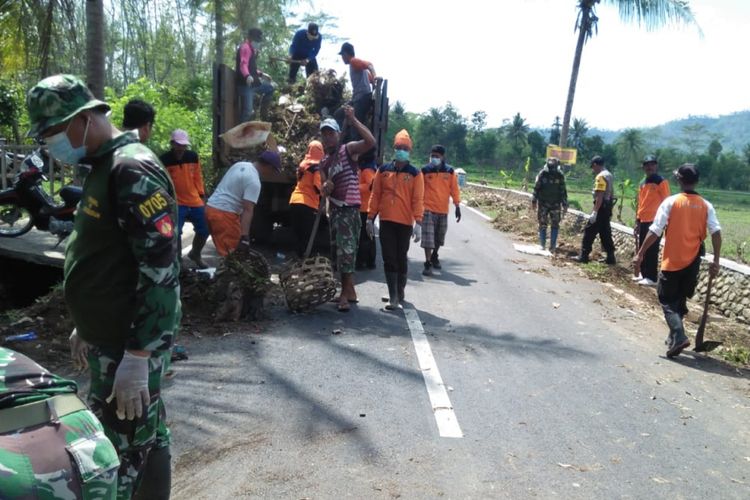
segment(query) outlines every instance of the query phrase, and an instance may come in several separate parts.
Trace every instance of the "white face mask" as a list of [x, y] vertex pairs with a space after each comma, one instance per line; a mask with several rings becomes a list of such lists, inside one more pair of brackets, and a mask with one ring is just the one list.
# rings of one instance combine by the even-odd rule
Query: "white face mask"
[[442, 162], [440, 158], [432, 157], [430, 159], [430, 163], [434, 166], [440, 166]]
[[48, 150], [51, 156], [66, 164], [75, 165], [86, 155], [86, 148], [85, 144], [90, 123], [90, 119], [88, 117], [81, 146], [77, 148], [73, 147], [67, 135], [68, 130], [73, 121], [71, 121], [64, 131], [58, 133], [45, 139]]

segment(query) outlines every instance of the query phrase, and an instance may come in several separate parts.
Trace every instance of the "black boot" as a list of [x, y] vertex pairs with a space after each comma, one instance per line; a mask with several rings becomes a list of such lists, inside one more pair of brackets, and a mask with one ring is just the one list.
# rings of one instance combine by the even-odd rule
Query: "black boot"
[[432, 263], [428, 261], [424, 261], [424, 268], [422, 272], [422, 275], [427, 276], [432, 276], [433, 274], [431, 269]]
[[208, 267], [202, 259], [201, 256], [201, 252], [207, 241], [208, 237], [206, 234], [206, 236], [195, 234], [192, 244], [192, 248], [188, 254], [188, 258], [194, 262], [199, 269], [207, 269]]
[[168, 447], [152, 448], [147, 457], [141, 482], [133, 497], [134, 500], [169, 500], [171, 487], [171, 457], [170, 448]]
[[400, 303], [403, 303], [405, 299], [405, 288], [407, 281], [407, 273], [398, 273], [398, 279], [397, 283], [398, 287], [397, 292], [398, 290], [398, 298]]
[[580, 263], [588, 263], [590, 262], [588, 254], [583, 254], [570, 258], [574, 261]]
[[399, 303], [398, 296], [398, 273], [394, 272], [386, 272], [386, 280], [388, 289], [389, 299], [388, 303], [384, 306], [386, 310], [395, 310], [401, 307]]
[[438, 250], [436, 249], [432, 251], [430, 262], [433, 268], [440, 270], [442, 267], [438, 257]]

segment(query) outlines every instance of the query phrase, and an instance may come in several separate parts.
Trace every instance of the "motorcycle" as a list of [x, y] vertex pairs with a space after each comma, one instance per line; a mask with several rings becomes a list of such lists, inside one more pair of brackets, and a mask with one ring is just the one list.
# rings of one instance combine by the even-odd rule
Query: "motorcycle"
[[19, 170], [14, 179], [13, 186], [0, 192], [0, 237], [17, 237], [27, 233], [34, 227], [42, 231], [47, 231], [58, 237], [58, 246], [73, 230], [74, 213], [82, 195], [82, 188], [75, 186], [65, 186], [58, 192], [63, 204], [57, 203], [52, 196], [43, 189], [42, 182], [47, 180], [41, 149], [37, 149], [23, 159]]

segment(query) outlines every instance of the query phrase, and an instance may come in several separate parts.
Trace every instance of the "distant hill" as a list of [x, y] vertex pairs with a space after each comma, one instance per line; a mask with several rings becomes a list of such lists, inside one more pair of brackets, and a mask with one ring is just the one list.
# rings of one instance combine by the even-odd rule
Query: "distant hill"
[[[706, 131], [700, 136], [706, 146], [714, 137], [720, 141], [725, 151], [733, 150], [739, 153], [750, 141], [750, 110], [747, 110], [717, 117], [693, 116], [683, 119], [671, 121], [655, 127], [642, 129], [651, 147], [656, 148], [670, 146], [685, 150], [686, 146], [682, 139], [685, 135], [683, 129], [687, 126], [702, 125]], [[606, 143], [613, 143], [623, 130], [590, 129], [589, 135], [600, 135]]]

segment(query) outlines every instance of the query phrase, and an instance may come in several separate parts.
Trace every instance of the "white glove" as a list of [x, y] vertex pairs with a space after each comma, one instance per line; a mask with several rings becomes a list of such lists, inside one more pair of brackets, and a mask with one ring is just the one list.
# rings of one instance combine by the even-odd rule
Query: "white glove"
[[252, 86], [255, 82], [255, 80], [253, 76], [252, 75], [248, 75], [248, 76], [246, 79], [246, 83], [248, 86]]
[[588, 220], [588, 224], [591, 225], [595, 224], [597, 219], [597, 211], [592, 211], [592, 212], [589, 216]]
[[82, 371], [88, 368], [87, 356], [90, 345], [77, 334], [77, 329], [74, 328], [69, 338], [69, 342], [72, 362], [74, 367], [77, 371]]
[[417, 243], [421, 240], [422, 232], [421, 224], [417, 222], [413, 228], [412, 234], [414, 238], [414, 242]]
[[374, 239], [374, 222], [373, 220], [368, 218], [366, 222], [366, 232], [370, 239]]
[[113, 398], [117, 400], [117, 415], [120, 420], [139, 418], [144, 414], [144, 408], [148, 407], [150, 400], [148, 385], [149, 357], [138, 356], [125, 351], [122, 359], [116, 370], [112, 394], [106, 399], [107, 403], [111, 402]]

